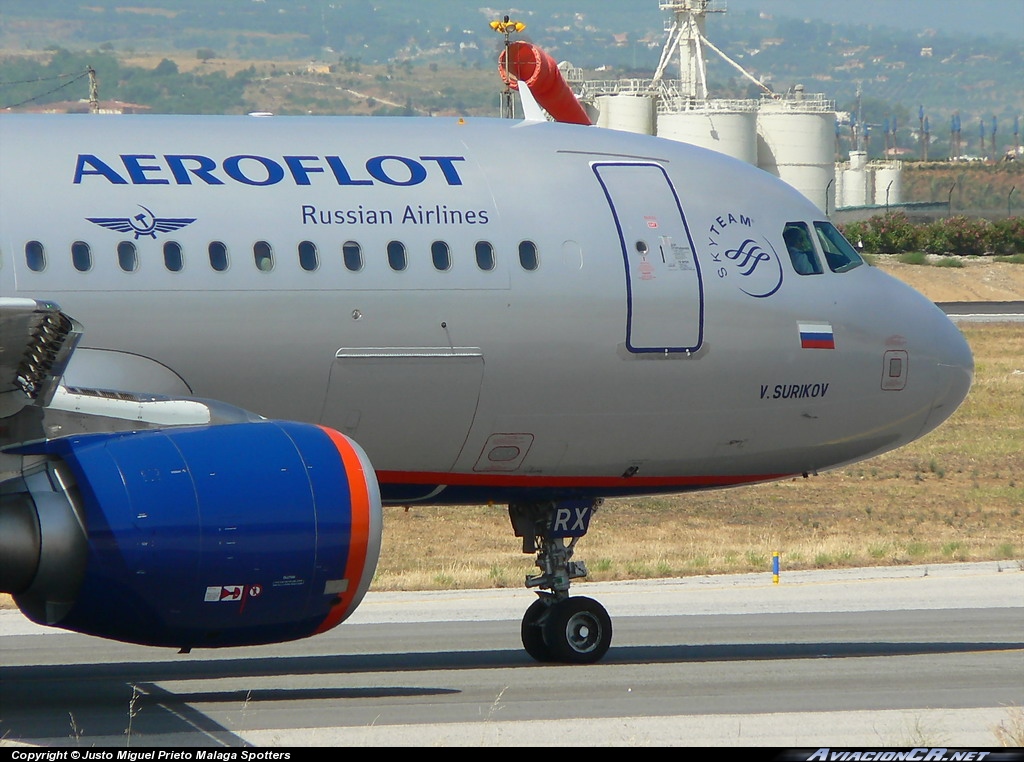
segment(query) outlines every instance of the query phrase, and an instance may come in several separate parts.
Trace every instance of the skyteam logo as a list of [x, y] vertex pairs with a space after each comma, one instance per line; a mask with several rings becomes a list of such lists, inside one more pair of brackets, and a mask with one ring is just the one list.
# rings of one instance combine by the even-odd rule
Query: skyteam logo
[[102, 217], [86, 218], [88, 221], [110, 230], [122, 233], [134, 233], [134, 239], [138, 240], [141, 236], [148, 236], [156, 240], [156, 233], [166, 233], [178, 230], [194, 222], [196, 218], [164, 218], [158, 217], [149, 209], [140, 205], [142, 212], [130, 217]]
[[[778, 257], [773, 250], [770, 251], [753, 239], [747, 238], [736, 248], [726, 250], [725, 256], [734, 263], [734, 270], [744, 280], [740, 290], [747, 295], [759, 298], [770, 296], [778, 290], [782, 282], [782, 269]], [[765, 240], [766, 245], [771, 248]]]
[[742, 293], [755, 298], [767, 298], [776, 293], [781, 287], [783, 279], [783, 267], [778, 254], [766, 238], [756, 236], [754, 220], [744, 213], [725, 212], [717, 216], [709, 227], [708, 246], [712, 260], [716, 265], [715, 273], [720, 278], [734, 281]]

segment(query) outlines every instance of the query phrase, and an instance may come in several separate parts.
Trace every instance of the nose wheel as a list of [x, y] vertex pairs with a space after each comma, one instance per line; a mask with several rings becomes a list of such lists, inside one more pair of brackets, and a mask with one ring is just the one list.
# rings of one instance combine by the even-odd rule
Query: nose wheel
[[547, 663], [588, 664], [601, 660], [607, 652], [611, 644], [612, 628], [610, 617], [604, 607], [598, 602], [588, 597], [578, 596], [555, 600], [548, 593], [543, 595], [529, 607], [522, 621], [522, 640], [525, 650], [537, 661]]
[[524, 648], [536, 661], [547, 663], [587, 664], [599, 661], [607, 652], [611, 644], [612, 628], [610, 617], [602, 604], [590, 598], [569, 595], [570, 579], [586, 576], [587, 570], [583, 562], [571, 561], [576, 542], [587, 532], [590, 517], [597, 503], [510, 504], [509, 512], [516, 535], [523, 538], [523, 551], [537, 554], [536, 564], [543, 573], [527, 577], [526, 587], [538, 588], [538, 598], [527, 610], [522, 620], [521, 635]]

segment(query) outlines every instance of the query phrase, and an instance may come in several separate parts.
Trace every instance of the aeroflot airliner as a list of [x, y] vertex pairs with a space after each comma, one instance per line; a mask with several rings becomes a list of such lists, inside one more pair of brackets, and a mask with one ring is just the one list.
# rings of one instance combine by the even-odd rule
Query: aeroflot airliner
[[949, 416], [969, 392], [974, 362], [961, 334], [932, 302], [864, 262], [819, 209], [794, 190], [757, 168], [684, 144], [603, 129], [530, 120], [5, 115], [0, 120], [0, 587], [36, 622], [119, 640], [184, 649], [265, 643], [304, 637], [333, 627], [354, 611], [370, 584], [381, 541], [381, 504], [508, 504], [513, 529], [540, 570], [526, 581], [539, 595], [521, 623], [523, 646], [538, 661], [582, 663], [599, 661], [611, 643], [611, 621], [599, 602], [569, 595], [570, 581], [587, 573], [573, 554], [602, 498], [728, 487], [812, 473], [876, 455], [921, 437]]

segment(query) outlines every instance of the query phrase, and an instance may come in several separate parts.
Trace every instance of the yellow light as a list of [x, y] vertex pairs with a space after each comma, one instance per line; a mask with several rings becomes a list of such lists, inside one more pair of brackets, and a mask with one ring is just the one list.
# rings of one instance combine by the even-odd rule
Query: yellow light
[[525, 23], [516, 21], [506, 20], [497, 20], [490, 22], [489, 26], [496, 32], [508, 34], [515, 32], [522, 32], [526, 27]]

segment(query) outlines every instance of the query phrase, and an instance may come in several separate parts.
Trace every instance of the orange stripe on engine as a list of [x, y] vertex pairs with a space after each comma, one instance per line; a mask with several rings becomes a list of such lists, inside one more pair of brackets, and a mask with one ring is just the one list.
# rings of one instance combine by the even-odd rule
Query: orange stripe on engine
[[345, 578], [348, 583], [347, 589], [339, 597], [324, 620], [317, 629], [316, 633], [322, 633], [336, 626], [349, 611], [353, 599], [360, 586], [365, 566], [370, 530], [370, 499], [366, 484], [366, 477], [361, 460], [347, 438], [339, 432], [323, 426], [319, 427], [328, 435], [336, 447], [342, 460], [350, 491], [351, 517], [351, 529], [349, 553], [345, 571]]

